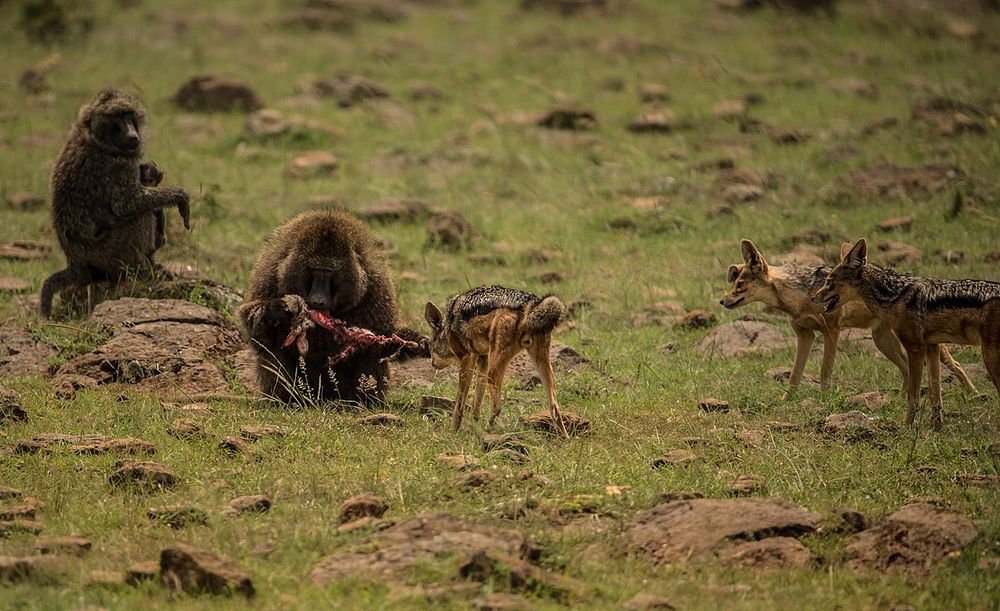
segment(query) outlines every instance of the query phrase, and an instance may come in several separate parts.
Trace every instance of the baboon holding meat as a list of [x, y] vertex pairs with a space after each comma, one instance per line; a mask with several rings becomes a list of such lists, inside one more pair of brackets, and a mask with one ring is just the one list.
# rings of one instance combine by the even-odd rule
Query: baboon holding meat
[[383, 336], [392, 334], [396, 329], [399, 313], [390, 269], [374, 236], [363, 223], [346, 213], [337, 211], [310, 211], [298, 215], [276, 229], [268, 240], [253, 269], [244, 302], [237, 314], [257, 359], [258, 380], [264, 393], [286, 403], [301, 392], [313, 400], [340, 400], [370, 403], [383, 400], [389, 367], [383, 360], [394, 353], [394, 346], [372, 346], [359, 349], [343, 360], [337, 360], [343, 349], [325, 328], [310, 325], [302, 336], [304, 341], [291, 343], [292, 332], [308, 319], [307, 308]]
[[124, 274], [154, 267], [153, 254], [163, 242], [163, 208], [178, 207], [185, 226], [189, 228], [189, 196], [181, 187], [156, 187], [162, 176], [155, 167], [141, 163], [144, 146], [145, 109], [138, 98], [122, 91], [104, 90], [82, 107], [54, 167], [50, 185], [53, 224], [61, 247], [67, 259], [67, 267], [46, 279], [42, 287], [40, 308], [43, 316], [50, 316], [54, 293], [86, 286], [93, 282], [120, 279]]

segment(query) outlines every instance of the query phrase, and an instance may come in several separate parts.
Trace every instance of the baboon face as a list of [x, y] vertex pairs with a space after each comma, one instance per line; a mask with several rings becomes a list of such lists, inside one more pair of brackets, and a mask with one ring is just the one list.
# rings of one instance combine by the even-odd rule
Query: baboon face
[[90, 130], [96, 142], [106, 149], [125, 155], [134, 155], [140, 152], [142, 142], [140, 134], [140, 119], [135, 113], [130, 112], [115, 114], [98, 114], [91, 119]]
[[720, 304], [729, 309], [757, 301], [762, 301], [767, 293], [773, 290], [773, 286], [768, 266], [763, 257], [750, 240], [743, 240], [741, 244], [744, 264], [730, 266], [727, 273], [727, 281], [733, 284], [732, 290], [720, 300]]
[[850, 250], [842, 249], [843, 256], [841, 260], [831, 271], [822, 287], [812, 298], [813, 302], [824, 306], [826, 312], [832, 312], [845, 303], [856, 300], [861, 298], [860, 287], [864, 268], [867, 263], [867, 245], [865, 240], [861, 238]]
[[344, 312], [355, 307], [365, 295], [368, 285], [367, 275], [360, 265], [356, 255], [341, 258], [333, 258], [301, 266], [282, 277], [284, 285], [281, 290], [285, 294], [295, 294], [301, 296], [310, 308], [335, 315], [339, 312]]
[[425, 306], [425, 318], [431, 330], [429, 345], [432, 366], [436, 369], [443, 369], [453, 364], [457, 364], [458, 360], [447, 340], [444, 321], [441, 312], [433, 302], [427, 302]]

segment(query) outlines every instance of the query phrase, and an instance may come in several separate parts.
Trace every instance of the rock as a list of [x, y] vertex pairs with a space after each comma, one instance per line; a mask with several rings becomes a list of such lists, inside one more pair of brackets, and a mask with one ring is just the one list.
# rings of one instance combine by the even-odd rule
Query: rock
[[199, 75], [191, 78], [181, 86], [174, 96], [174, 101], [182, 108], [192, 111], [210, 112], [215, 111], [250, 111], [259, 109], [262, 105], [256, 93], [246, 84], [230, 79], [213, 75]]
[[59, 352], [56, 347], [36, 340], [31, 334], [24, 330], [10, 326], [0, 326], [0, 377], [31, 375], [44, 375], [48, 369], [49, 359], [56, 356]]
[[477, 469], [479, 462], [475, 456], [467, 454], [454, 455], [450, 455], [442, 453], [437, 456], [435, 460], [436, 464], [440, 467], [461, 471], [467, 471]]
[[27, 261], [41, 259], [48, 257], [51, 252], [51, 246], [37, 242], [23, 240], [10, 243], [0, 243], [0, 259], [20, 261]]
[[754, 446], [759, 447], [767, 440], [767, 434], [765, 431], [756, 429], [742, 429], [735, 434], [736, 438], [749, 446]]
[[668, 101], [670, 97], [668, 90], [665, 86], [653, 83], [646, 83], [639, 86], [639, 96], [642, 102], [647, 103]]
[[786, 337], [780, 332], [776, 326], [769, 323], [753, 321], [737, 321], [719, 327], [709, 332], [696, 346], [696, 350], [703, 354], [718, 354], [722, 356], [744, 356], [751, 353], [769, 353], [775, 350], [787, 348], [790, 344]]
[[709, 412], [715, 412], [728, 413], [730, 410], [730, 403], [727, 401], [709, 397], [699, 400], [698, 406], [702, 411]]
[[376, 413], [361, 418], [359, 423], [370, 426], [384, 426], [399, 427], [403, 425], [403, 419], [396, 415], [389, 413]]
[[[765, 374], [766, 377], [775, 381], [784, 383], [788, 383], [790, 380], [792, 368], [788, 367], [777, 367], [768, 370]], [[803, 374], [800, 383], [807, 385], [819, 385], [819, 379], [817, 376], [810, 374]]]
[[676, 608], [666, 598], [649, 594], [639, 593], [623, 603], [623, 607], [628, 611], [644, 611], [651, 610], [674, 611]]
[[863, 514], [855, 510], [843, 508], [839, 508], [834, 510], [830, 515], [823, 519], [822, 523], [817, 530], [821, 533], [829, 533], [843, 535], [849, 535], [862, 531], [868, 527], [867, 520]]
[[976, 106], [959, 100], [942, 97], [931, 97], [917, 99], [913, 106], [911, 116], [913, 122], [931, 130], [934, 135], [947, 137], [967, 133], [986, 133], [990, 127], [985, 110]]
[[35, 544], [35, 549], [38, 554], [69, 554], [78, 556], [82, 556], [89, 552], [92, 546], [91, 541], [79, 535], [70, 535], [68, 536], [37, 540]]
[[569, 107], [557, 107], [539, 114], [534, 122], [538, 126], [551, 129], [574, 130], [586, 130], [595, 127], [597, 123], [596, 115], [589, 109]]
[[[20, 406], [21, 396], [15, 391], [4, 388], [0, 388], [0, 423], [6, 420], [23, 421], [28, 418], [28, 413]], [[1, 492], [0, 498], [4, 498]]]
[[371, 222], [389, 222], [393, 221], [408, 222], [413, 222], [430, 214], [430, 206], [424, 200], [401, 198], [389, 198], [377, 201], [358, 211], [357, 216], [364, 220]]
[[876, 245], [876, 251], [871, 258], [878, 265], [894, 267], [901, 264], [910, 264], [920, 260], [922, 257], [922, 252], [916, 247], [900, 242], [881, 242]]
[[143, 583], [152, 581], [158, 577], [160, 573], [160, 564], [156, 561], [144, 561], [132, 565], [125, 570], [125, 583], [133, 586], [137, 586]]
[[861, 408], [870, 409], [879, 407], [889, 402], [889, 398], [880, 392], [875, 391], [868, 392], [852, 395], [847, 398], [847, 403]]
[[629, 122], [626, 128], [629, 131], [635, 133], [667, 133], [672, 131], [678, 127], [678, 122], [675, 113], [668, 109], [651, 109], [643, 112]]
[[13, 488], [5, 486], [0, 486], [0, 500], [18, 499], [23, 496], [23, 491]]
[[959, 552], [979, 536], [979, 530], [972, 521], [951, 509], [924, 502], [910, 502], [874, 526], [850, 537], [845, 543], [845, 557], [849, 566], [856, 569], [871, 568], [884, 572], [897, 573], [922, 574], [954, 552]]
[[495, 479], [495, 475], [490, 471], [481, 469], [468, 472], [459, 477], [456, 481], [457, 486], [461, 488], [477, 488], [487, 485]]
[[[562, 434], [557, 428], [554, 420], [548, 410], [522, 415], [519, 420], [530, 428], [532, 428], [553, 434]], [[590, 429], [590, 420], [572, 412], [565, 411], [561, 411], [562, 420], [567, 432], [571, 435], [579, 435], [586, 434]]]
[[175, 487], [179, 481], [175, 474], [164, 464], [150, 461], [141, 461], [135, 462], [129, 461], [122, 464], [109, 478], [111, 484], [120, 488], [133, 487], [143, 492], [154, 492], [161, 489], [167, 489]]
[[17, 192], [7, 196], [7, 203], [10, 208], [17, 211], [26, 212], [38, 210], [44, 206], [46, 202], [45, 198], [30, 192]]
[[653, 459], [651, 464], [654, 469], [658, 469], [668, 465], [685, 465], [699, 460], [696, 454], [688, 450], [680, 449], [675, 449], [660, 456]]
[[310, 151], [296, 155], [292, 160], [286, 172], [287, 175], [294, 178], [310, 178], [324, 176], [332, 174], [339, 164], [337, 157], [328, 151], [319, 150], [317, 151]]
[[415, 101], [440, 100], [445, 97], [442, 89], [435, 84], [427, 81], [413, 80], [408, 85], [408, 94], [411, 99]]
[[833, 435], [849, 435], [853, 437], [864, 437], [871, 436], [876, 430], [875, 420], [860, 411], [855, 410], [843, 413], [832, 414], [825, 419], [823, 426], [823, 431], [828, 434]]
[[676, 326], [680, 328], [693, 329], [705, 328], [713, 326], [718, 321], [714, 313], [700, 309], [695, 309], [685, 313], [677, 322]]
[[514, 451], [524, 455], [528, 455], [528, 449], [522, 436], [515, 433], [508, 433], [504, 434], [488, 434], [483, 436], [482, 443], [482, 447], [483, 451], [488, 453], [506, 449]]
[[771, 537], [796, 537], [812, 532], [819, 520], [819, 516], [787, 501], [774, 498], [747, 498], [743, 499], [693, 499], [668, 502], [639, 513], [626, 527], [625, 535], [630, 547], [647, 555], [657, 564], [711, 559], [716, 556], [737, 553], [732, 550], [743, 542], [764, 540]]
[[762, 197], [763, 191], [760, 187], [749, 185], [733, 185], [726, 188], [723, 192], [723, 197], [729, 202], [735, 204], [742, 203], [746, 203], [758, 200]]
[[739, 475], [737, 479], [724, 486], [724, 490], [731, 495], [742, 496], [746, 496], [761, 493], [765, 490], [765, 482], [764, 478], [754, 475]]
[[851, 172], [848, 177], [858, 195], [875, 198], [904, 195], [913, 199], [924, 199], [930, 195], [953, 187], [964, 174], [958, 166], [946, 163], [929, 164], [922, 166], [901, 167], [886, 163], [878, 163]]
[[964, 485], [985, 486], [995, 486], [1000, 485], [1000, 476], [987, 474], [963, 473], [956, 473], [955, 477], [956, 481]]
[[43, 524], [40, 520], [30, 519], [20, 519], [10, 520], [0, 520], [0, 535], [5, 537], [14, 534], [24, 533], [35, 535], [39, 534], [43, 529]]
[[178, 418], [173, 421], [167, 432], [176, 437], [183, 439], [190, 439], [202, 435], [205, 431], [204, 425], [193, 420], [185, 418]]
[[720, 554], [720, 558], [724, 564], [755, 569], [783, 569], [807, 567], [815, 563], [816, 559], [811, 551], [795, 538], [789, 537], [774, 536], [757, 541], [742, 542]]
[[432, 245], [456, 250], [466, 248], [479, 239], [479, 234], [469, 221], [458, 212], [448, 211], [435, 214], [430, 220], [428, 226], [428, 242]]
[[382, 498], [369, 493], [365, 493], [348, 499], [342, 503], [339, 520], [341, 524], [347, 523], [362, 517], [370, 517], [379, 518], [388, 510], [389, 506], [387, 502]]
[[744, 100], [727, 100], [716, 103], [711, 110], [713, 116], [720, 119], [727, 120], [731, 120], [739, 118], [745, 115], [748, 111], [748, 103]]
[[187, 506], [170, 506], [172, 507], [152, 508], [148, 509], [147, 513], [147, 517], [151, 520], [162, 523], [174, 529], [180, 529], [195, 525], [208, 525], [208, 514], [203, 510], [195, 507]]
[[252, 452], [247, 444], [244, 440], [237, 437], [230, 436], [226, 436], [219, 442], [219, 448], [225, 452], [232, 454], [239, 454], [245, 456], [251, 456]]
[[890, 232], [897, 231], [904, 232], [909, 231], [912, 226], [913, 221], [913, 217], [909, 216], [904, 216], [900, 217], [894, 217], [885, 219], [878, 224], [878, 229], [883, 232]]
[[109, 439], [70, 445], [70, 451], [76, 454], [103, 454], [110, 453], [132, 455], [152, 455], [156, 453], [156, 450], [152, 443], [142, 439], [129, 437], [131, 438]]
[[518, 557], [490, 550], [477, 550], [462, 560], [459, 565], [458, 573], [461, 578], [475, 582], [497, 584], [502, 588], [509, 588], [516, 591], [535, 592], [545, 592], [555, 598], [566, 600], [572, 593], [583, 590], [577, 582], [564, 576], [544, 570]]
[[250, 495], [238, 497], [230, 501], [228, 514], [233, 516], [245, 513], [263, 513], [268, 511], [272, 505], [271, 499], [265, 495]]
[[284, 427], [273, 425], [248, 426], [240, 426], [240, 437], [249, 442], [255, 442], [267, 437], [281, 438], [287, 434], [287, 429]]
[[311, 84], [313, 89], [320, 96], [333, 96], [340, 107], [350, 107], [365, 101], [375, 99], [385, 99], [390, 97], [389, 92], [382, 86], [364, 77], [353, 75], [341, 75], [317, 80]]
[[773, 143], [781, 145], [798, 144], [804, 142], [809, 139], [809, 134], [802, 130], [790, 129], [775, 127], [769, 127], [766, 131], [768, 137]]
[[453, 412], [454, 408], [454, 400], [449, 398], [437, 396], [423, 395], [420, 399], [419, 410], [421, 414], [430, 414], [434, 413], [445, 412], [449, 414]]
[[228, 558], [211, 552], [205, 551], [183, 543], [177, 543], [161, 551], [160, 564], [161, 582], [169, 589], [180, 590], [193, 595], [202, 593], [221, 594], [238, 594], [248, 598], [253, 597], [255, 590], [249, 575], [240, 569]]
[[10, 507], [0, 509], [0, 521], [13, 521], [23, 519], [32, 519], [36, 517], [37, 512], [42, 506], [38, 500], [32, 497], [25, 497], [20, 504]]
[[52, 568], [51, 564], [46, 556], [38, 555], [34, 556], [15, 557], [9, 556], [0, 556], [0, 583], [16, 583], [30, 580]]
[[734, 208], [727, 204], [717, 204], [719, 205], [712, 206], [706, 213], [707, 218], [711, 219], [715, 219], [726, 216], [732, 216], [735, 212]]

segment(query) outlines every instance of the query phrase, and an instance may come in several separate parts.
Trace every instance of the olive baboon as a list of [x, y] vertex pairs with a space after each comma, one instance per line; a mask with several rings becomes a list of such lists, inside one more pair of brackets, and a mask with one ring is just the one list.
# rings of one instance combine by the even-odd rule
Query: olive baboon
[[85, 286], [96, 281], [120, 279], [127, 271], [153, 267], [153, 253], [162, 244], [157, 213], [168, 207], [177, 207], [187, 229], [189, 225], [189, 195], [181, 188], [142, 185], [140, 161], [144, 146], [145, 109], [137, 98], [121, 91], [106, 89], [82, 107], [54, 167], [50, 185], [53, 224], [61, 247], [67, 259], [67, 268], [50, 276], [42, 285], [40, 309], [43, 316], [50, 316], [54, 294], [58, 291]]
[[[359, 349], [344, 360], [336, 361], [342, 350], [328, 331], [318, 326], [306, 326], [303, 342], [290, 342], [294, 329], [306, 319], [308, 308], [384, 336], [395, 332], [399, 314], [391, 272], [373, 235], [364, 224], [347, 213], [335, 211], [310, 211], [298, 215], [275, 230], [254, 266], [243, 304], [237, 312], [245, 333], [256, 355], [258, 380], [264, 393], [286, 403], [301, 390], [312, 398], [370, 403], [383, 400], [389, 368], [383, 359], [396, 351], [394, 346], [372, 346]], [[412, 331], [400, 330], [400, 334], [416, 340]]]

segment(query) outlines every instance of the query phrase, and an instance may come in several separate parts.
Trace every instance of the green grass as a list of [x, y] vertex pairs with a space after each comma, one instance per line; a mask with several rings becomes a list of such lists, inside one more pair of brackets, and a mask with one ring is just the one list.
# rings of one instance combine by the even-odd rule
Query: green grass
[[[505, 284], [594, 304], [557, 337], [590, 357], [595, 370], [556, 379], [563, 407], [592, 419], [593, 433], [567, 442], [534, 436], [528, 461], [521, 466], [483, 456], [475, 423], [453, 434], [444, 419], [425, 419], [414, 410], [419, 391], [394, 390], [389, 406], [405, 420], [400, 429], [372, 430], [340, 411], [260, 409], [250, 402], [213, 402], [205, 438], [185, 442], [165, 432], [174, 417], [155, 397], [112, 386], [60, 401], [42, 376], [2, 380], [23, 395], [30, 421], [2, 424], [2, 436], [11, 442], [44, 432], [111, 434], [147, 438], [183, 480], [179, 489], [146, 497], [112, 490], [106, 480], [118, 456], [78, 457], [68, 453], [0, 458], [0, 484], [23, 489], [43, 502], [44, 535], [86, 534], [96, 549], [51, 584], [32, 583], [0, 588], [0, 608], [163, 608], [177, 602], [157, 586], [101, 590], [82, 587], [87, 572], [156, 558], [161, 547], [178, 538], [228, 555], [252, 574], [261, 607], [393, 607], [388, 587], [360, 581], [315, 588], [307, 575], [322, 557], [357, 538], [333, 533], [342, 500], [368, 490], [389, 500], [392, 520], [435, 511], [520, 530], [543, 547], [543, 563], [589, 584], [578, 605], [613, 609], [639, 591], [662, 594], [680, 608], [884, 608], [904, 602], [921, 609], [996, 608], [1000, 603], [1000, 576], [974, 568], [979, 556], [1000, 554], [999, 489], [958, 484], [955, 472], [1000, 474], [995, 448], [1000, 422], [994, 390], [981, 378], [982, 399], [946, 387], [943, 431], [905, 430], [862, 444], [824, 437], [814, 427], [827, 413], [848, 410], [847, 395], [878, 388], [893, 398], [873, 414], [898, 422], [905, 408], [894, 366], [849, 343], [838, 356], [834, 390], [804, 387], [796, 401], [781, 403], [782, 386], [764, 375], [772, 367], [792, 365], [792, 350], [741, 359], [702, 358], [692, 349], [705, 332], [630, 323], [630, 317], [668, 290], [686, 307], [710, 309], [724, 322], [759, 308], [720, 312], [726, 267], [739, 259], [738, 239], [749, 236], [767, 256], [786, 251], [791, 233], [816, 227], [842, 239], [901, 240], [924, 250], [913, 270], [921, 275], [1000, 279], [1000, 271], [983, 256], [1000, 247], [1000, 141], [997, 130], [942, 139], [908, 120], [919, 77], [935, 91], [996, 108], [1000, 14], [964, 16], [982, 30], [976, 41], [957, 39], [942, 28], [949, 13], [892, 13], [891, 3], [847, 2], [835, 20], [768, 11], [745, 15], [718, 11], [711, 2], [634, 0], [620, 15], [563, 18], [500, 1], [417, 3], [399, 23], [361, 22], [352, 34], [290, 30], [280, 24], [293, 2], [97, 2], [93, 32], [48, 48], [29, 42], [18, 27], [21, 3], [0, 3], [0, 197], [26, 190], [45, 195], [50, 168], [78, 106], [107, 85], [137, 88], [150, 110], [147, 156], [195, 196], [190, 233], [168, 214], [169, 241], [159, 260], [191, 262], [211, 278], [243, 288], [263, 237], [318, 196], [335, 196], [353, 210], [384, 197], [416, 197], [465, 215], [484, 236], [474, 252], [501, 254], [506, 265], [470, 264], [467, 253], [427, 249], [424, 225], [376, 224], [373, 231], [389, 244], [394, 271], [420, 277], [397, 283], [406, 321], [420, 329], [424, 303], [482, 283]], [[626, 553], [622, 525], [666, 491], [691, 490], [718, 497], [730, 478], [746, 472], [766, 477], [768, 493], [824, 513], [846, 505], [876, 520], [917, 495], [943, 496], [980, 526], [983, 535], [964, 553], [917, 580], [853, 572], [842, 562], [843, 538], [818, 534], [803, 541], [824, 560], [816, 569], [771, 572], [725, 569], [713, 564], [658, 567]], [[241, 113], [193, 114], [180, 111], [169, 99], [186, 78], [205, 71], [244, 80], [272, 107], [335, 125], [343, 136], [246, 142]], [[945, 161], [961, 166], [973, 205], [949, 221], [953, 189], [922, 199], [863, 200], [844, 188], [844, 174], [880, 159], [903, 165]], [[414, 120], [410, 126], [385, 126], [365, 107], [341, 109], [330, 99], [299, 107], [296, 82], [336, 74], [362, 74], [383, 85]], [[714, 173], [691, 170], [693, 163], [731, 156], [739, 168], [777, 174], [777, 185], [756, 202], [736, 205], [734, 215], [708, 219], [705, 211], [723, 200]], [[61, 346], [60, 362], [100, 344], [99, 331], [75, 319], [49, 326], [0, 295], [0, 318]], [[769, 124], [811, 132], [808, 142], [784, 147], [711, 116], [712, 105], [752, 93], [764, 96], [751, 115]], [[636, 91], [642, 83], [662, 83], [684, 128], [665, 135], [632, 135], [623, 127], [644, 108]], [[588, 133], [556, 133], [509, 123], [505, 118], [565, 103], [579, 103], [595, 111], [599, 125]], [[485, 488], [463, 493], [433, 459], [440, 452], [475, 454], [502, 478]], [[255, 443], [256, 460], [224, 456], [215, 445], [244, 424], [287, 426], [288, 437]], [[47, 213], [2, 210], [0, 242], [28, 238], [56, 244]], [[331, 177], [295, 181], [283, 173], [293, 154], [322, 147], [335, 152], [342, 164]], [[192, 503], [210, 512], [210, 524], [176, 532], [145, 518], [147, 507]], [[571, 504], [582, 494], [604, 497], [598, 527], [565, 526], [546, 509]], [[26, 96], [17, 87], [20, 73], [55, 51], [62, 54], [48, 97]], [[649, 460], [691, 436], [709, 438], [694, 466], [653, 470]], [[63, 263], [60, 254], [30, 263], [0, 260], [0, 274], [28, 279], [34, 292]], [[507, 389], [499, 430], [517, 430], [517, 414], [541, 408], [541, 393]], [[267, 493], [276, 503], [268, 514], [230, 519], [220, 515], [230, 498]], [[801, 425], [799, 432], [770, 432], [759, 448], [742, 443], [734, 433], [778, 419]], [[877, 100], [834, 92], [826, 83], [849, 76], [877, 84]], [[412, 101], [405, 95], [412, 80], [431, 80], [446, 94], [440, 101]], [[905, 214], [915, 218], [911, 233], [883, 236], [875, 230], [880, 219]], [[530, 498], [542, 507], [514, 523], [499, 518], [504, 504]], [[0, 542], [0, 555], [30, 554], [34, 537], [20, 534]], [[633, 209], [632, 196], [662, 192], [665, 207], [653, 214]], [[737, 406], [730, 414], [703, 414], [696, 401], [711, 394]], [[891, 114], [900, 125], [867, 137], [856, 135], [862, 126]], [[854, 158], [827, 163], [823, 152], [845, 142], [859, 150]], [[185, 608], [236, 606], [242, 603], [207, 597], [181, 599]], [[414, 578], [440, 579], [453, 566], [423, 566]], [[965, 263], [947, 266], [934, 252], [964, 250]], [[523, 256], [534, 248], [555, 253], [548, 263], [532, 263]], [[636, 230], [608, 229], [607, 220], [634, 218]], [[965, 364], [981, 362], [977, 348], [954, 350]], [[544, 487], [517, 477], [524, 468], [551, 481]], [[564, 279], [553, 287], [534, 278], [558, 270]], [[451, 396], [455, 385], [441, 379], [430, 393]], [[630, 486], [625, 496], [603, 496], [608, 485]], [[235, 154], [240, 144], [262, 151], [250, 160]], [[265, 557], [252, 552], [267, 542], [277, 549]], [[925, 463], [939, 467], [930, 475], [913, 469]], [[879, 60], [857, 63], [859, 52]]]

